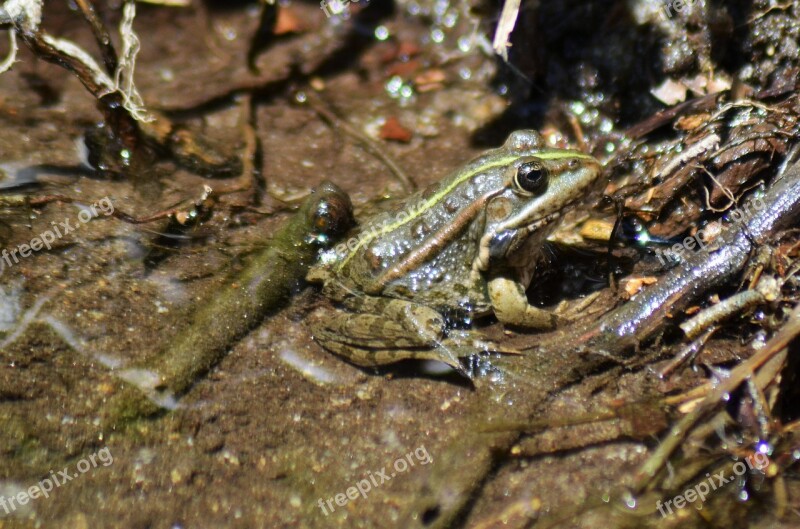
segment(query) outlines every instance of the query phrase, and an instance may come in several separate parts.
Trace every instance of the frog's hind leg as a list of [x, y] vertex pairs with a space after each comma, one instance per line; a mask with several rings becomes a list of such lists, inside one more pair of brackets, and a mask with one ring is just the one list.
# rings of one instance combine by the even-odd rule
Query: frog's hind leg
[[377, 367], [392, 364], [406, 359], [421, 360], [434, 360], [443, 362], [459, 372], [464, 374], [464, 368], [455, 354], [443, 354], [438, 348], [424, 349], [383, 348], [375, 349], [356, 347], [345, 343], [333, 341], [326, 341], [322, 345], [330, 351], [357, 365], [364, 367]]
[[455, 346], [445, 336], [444, 320], [441, 314], [426, 306], [402, 300], [366, 296], [344, 301], [345, 305], [363, 312], [357, 314], [336, 309], [325, 313], [325, 318], [314, 321], [311, 325], [313, 336], [325, 348], [360, 366], [380, 366], [406, 359], [427, 359], [441, 361], [460, 371], [464, 370], [457, 358], [474, 353], [474, 349], [468, 352], [463, 347]]

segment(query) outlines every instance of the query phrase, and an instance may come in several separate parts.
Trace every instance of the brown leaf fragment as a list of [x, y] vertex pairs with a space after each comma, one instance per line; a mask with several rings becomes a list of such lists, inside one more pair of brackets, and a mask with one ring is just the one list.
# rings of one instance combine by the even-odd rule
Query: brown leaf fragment
[[273, 31], [274, 35], [283, 35], [303, 32], [307, 28], [300, 21], [295, 13], [291, 9], [290, 7], [282, 6], [278, 6], [277, 17]]
[[380, 133], [380, 138], [384, 140], [401, 142], [404, 143], [408, 143], [412, 137], [412, 132], [403, 126], [395, 116], [389, 116], [381, 128]]
[[421, 64], [418, 60], [411, 60], [406, 62], [396, 62], [387, 67], [386, 72], [388, 77], [399, 76], [405, 78], [409, 77], [420, 68]]
[[712, 115], [708, 113], [701, 113], [680, 117], [676, 122], [675, 127], [676, 129], [686, 131], [693, 130], [703, 125]]
[[443, 88], [444, 84], [443, 84], [446, 79], [445, 73], [439, 69], [430, 69], [419, 74], [414, 78], [414, 82], [419, 92], [421, 93]]
[[656, 277], [648, 276], [649, 277], [629, 278], [624, 280], [620, 283], [623, 289], [623, 298], [629, 299], [639, 292], [646, 286], [654, 284], [658, 281]]

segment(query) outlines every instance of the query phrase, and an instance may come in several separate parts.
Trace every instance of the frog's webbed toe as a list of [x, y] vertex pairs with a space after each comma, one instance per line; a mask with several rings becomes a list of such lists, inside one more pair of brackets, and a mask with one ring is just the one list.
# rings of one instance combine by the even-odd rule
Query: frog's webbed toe
[[598, 291], [578, 300], [569, 301], [565, 300], [561, 302], [555, 308], [553, 312], [559, 317], [559, 325], [562, 321], [565, 323], [570, 323], [578, 319], [583, 318], [590, 317], [604, 311], [603, 305], [593, 308], [592, 306], [601, 296], [602, 292]]
[[453, 330], [448, 333], [448, 337], [442, 341], [442, 346], [450, 348], [452, 351], [457, 352], [459, 357], [463, 357], [485, 352], [518, 355], [524, 354], [519, 350], [509, 346], [505, 346], [493, 340], [488, 339], [484, 334], [476, 330]]

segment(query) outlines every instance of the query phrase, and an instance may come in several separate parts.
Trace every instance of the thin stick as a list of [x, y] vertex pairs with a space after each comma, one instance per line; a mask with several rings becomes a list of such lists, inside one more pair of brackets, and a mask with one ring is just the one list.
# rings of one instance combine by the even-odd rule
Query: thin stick
[[307, 96], [306, 101], [310, 106], [323, 120], [327, 122], [333, 127], [339, 129], [360, 143], [363, 149], [377, 158], [387, 166], [403, 187], [406, 192], [410, 193], [417, 189], [417, 185], [388, 155], [384, 153], [380, 146], [370, 138], [360, 132], [347, 122], [337, 116], [334, 112], [329, 109], [319, 96], [310, 90], [303, 93]]
[[786, 323], [774, 337], [751, 357], [730, 371], [730, 376], [711, 389], [704, 399], [693, 410], [674, 425], [651, 457], [645, 462], [637, 473], [633, 489], [638, 492], [642, 491], [666, 462], [669, 456], [681, 443], [690, 429], [707, 413], [722, 402], [724, 396], [731, 393], [744, 381], [753, 375], [755, 371], [785, 349], [792, 340], [800, 334], [800, 303], [793, 310]]
[[109, 75], [114, 75], [118, 65], [118, 56], [112, 42], [110, 35], [105, 26], [98, 16], [94, 7], [89, 0], [76, 0], [76, 2], [90, 26], [101, 52], [106, 70]]
[[508, 63], [508, 47], [510, 47], [509, 40], [510, 35], [513, 31], [519, 14], [521, 0], [505, 0], [498, 25], [495, 33], [492, 46], [495, 52], [503, 58], [504, 62]]
[[248, 93], [241, 96], [240, 106], [239, 127], [244, 139], [245, 144], [242, 153], [242, 169], [239, 175], [231, 181], [214, 183], [214, 192], [220, 195], [246, 191], [248, 203], [254, 203], [256, 188], [256, 172], [255, 161], [258, 151], [258, 139], [253, 122], [253, 114], [252, 95]]

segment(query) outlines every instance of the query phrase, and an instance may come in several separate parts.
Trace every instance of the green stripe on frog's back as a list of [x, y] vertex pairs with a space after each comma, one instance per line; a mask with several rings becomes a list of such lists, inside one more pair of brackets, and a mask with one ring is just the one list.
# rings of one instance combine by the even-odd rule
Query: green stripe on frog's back
[[534, 151], [530, 153], [522, 153], [506, 154], [499, 158], [495, 155], [489, 155], [493, 162], [481, 164], [470, 170], [466, 170], [460, 173], [449, 183], [426, 200], [418, 207], [411, 208], [411, 213], [403, 219], [384, 226], [378, 231], [373, 230], [365, 237], [359, 237], [357, 244], [336, 266], [336, 271], [341, 271], [350, 259], [365, 245], [390, 233], [395, 230], [416, 219], [436, 205], [461, 184], [475, 176], [490, 169], [507, 166], [523, 156], [534, 156], [546, 160], [557, 160], [572, 157], [593, 160], [592, 156], [581, 153], [577, 151], [557, 149]]
[[443, 226], [438, 230], [430, 235], [425, 241], [412, 250], [390, 268], [384, 271], [364, 287], [365, 292], [375, 295], [380, 293], [389, 283], [404, 276], [429, 260], [432, 254], [439, 251], [457, 237], [461, 232], [475, 217], [479, 211], [486, 207], [486, 203], [494, 196], [502, 192], [502, 189], [495, 189], [483, 194], [470, 203], [452, 218], [452, 222]]

